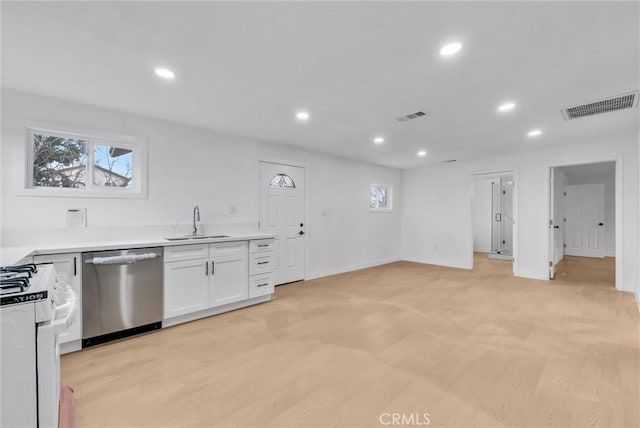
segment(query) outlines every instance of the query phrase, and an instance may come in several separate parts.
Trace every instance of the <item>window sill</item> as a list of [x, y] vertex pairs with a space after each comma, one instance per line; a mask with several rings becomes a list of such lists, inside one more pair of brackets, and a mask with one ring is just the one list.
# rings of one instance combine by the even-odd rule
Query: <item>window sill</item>
[[36, 197], [51, 197], [74, 198], [93, 198], [116, 199], [146, 199], [147, 195], [146, 192], [137, 190], [125, 191], [89, 191], [59, 188], [48, 188], [44, 189], [28, 188], [26, 189], [22, 188], [15, 191], [16, 196]]

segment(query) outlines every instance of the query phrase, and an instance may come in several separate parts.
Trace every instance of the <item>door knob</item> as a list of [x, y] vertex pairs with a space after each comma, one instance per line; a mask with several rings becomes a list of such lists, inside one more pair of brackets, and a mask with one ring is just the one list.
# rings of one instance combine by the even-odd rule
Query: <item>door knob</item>
[[299, 235], [303, 235], [306, 233], [303, 231], [299, 231]]
[[597, 225], [601, 226], [604, 226], [604, 223], [601, 222]]
[[554, 228], [554, 229], [558, 229], [561, 227], [559, 225], [555, 225]]

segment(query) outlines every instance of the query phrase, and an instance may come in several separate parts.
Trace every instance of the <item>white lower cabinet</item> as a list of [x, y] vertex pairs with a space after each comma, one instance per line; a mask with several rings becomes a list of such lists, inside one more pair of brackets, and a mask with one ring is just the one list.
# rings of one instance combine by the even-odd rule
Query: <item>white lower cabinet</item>
[[251, 275], [249, 282], [249, 298], [252, 298], [272, 294], [274, 291], [273, 276], [272, 272], [267, 274], [257, 275]]
[[213, 256], [210, 279], [210, 307], [214, 307], [237, 302], [248, 299], [249, 295], [248, 284], [248, 245], [247, 241], [237, 241], [228, 243], [212, 244], [210, 250]]
[[170, 262], [164, 264], [164, 309], [163, 314], [165, 319], [187, 314], [206, 309], [209, 307], [210, 290], [209, 279], [207, 274], [209, 259], [196, 259], [192, 260]]
[[249, 298], [274, 294], [274, 279], [273, 275], [274, 267], [274, 257], [275, 239], [262, 239], [260, 240], [254, 240], [250, 241], [249, 269]]
[[57, 274], [63, 274], [76, 294], [78, 299], [78, 310], [76, 318], [67, 332], [60, 334], [59, 338], [61, 346], [61, 352], [64, 353], [70, 351], [78, 350], [81, 348], [82, 330], [82, 258], [80, 253], [38, 255], [33, 257], [34, 263], [53, 263], [55, 269]]
[[[166, 247], [164, 254], [164, 320], [198, 312], [217, 307], [243, 301], [249, 299], [248, 272], [248, 241], [233, 241], [210, 244], [197, 244]], [[206, 258], [201, 257], [206, 254]]]

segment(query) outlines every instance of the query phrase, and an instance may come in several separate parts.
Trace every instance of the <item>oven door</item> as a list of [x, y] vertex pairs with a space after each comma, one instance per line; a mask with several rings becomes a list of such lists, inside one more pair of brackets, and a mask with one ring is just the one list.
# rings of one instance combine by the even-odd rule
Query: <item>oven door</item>
[[60, 366], [60, 356], [59, 335], [67, 331], [77, 314], [77, 298], [71, 288], [67, 284], [58, 282], [53, 292], [57, 294], [59, 298], [55, 299], [54, 320], [37, 324], [37, 334], [38, 412], [39, 428], [57, 428], [61, 385]]

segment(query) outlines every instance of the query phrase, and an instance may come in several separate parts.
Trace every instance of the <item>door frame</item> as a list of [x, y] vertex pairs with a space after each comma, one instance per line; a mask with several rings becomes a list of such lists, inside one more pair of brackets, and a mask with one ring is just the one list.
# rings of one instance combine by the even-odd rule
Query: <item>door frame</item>
[[519, 187], [518, 168], [506, 169], [495, 171], [481, 171], [469, 174], [469, 221], [471, 233], [469, 238], [470, 240], [469, 266], [473, 270], [474, 262], [473, 229], [473, 201], [474, 181], [478, 178], [483, 178], [498, 177], [507, 175], [511, 175], [514, 181], [513, 190], [513, 217], [514, 221], [513, 228], [513, 255], [512, 270], [514, 275], [518, 277], [519, 255], [519, 241], [518, 234], [519, 228], [518, 217], [518, 191]]
[[254, 210], [256, 231], [261, 232], [258, 223], [260, 221], [261, 185], [259, 173], [261, 162], [302, 168], [304, 172], [305, 188], [303, 204], [305, 212], [303, 221], [305, 225], [305, 235], [303, 235], [304, 256], [302, 265], [303, 267], [303, 281], [307, 281], [307, 273], [309, 270], [307, 266], [309, 249], [308, 230], [309, 223], [307, 214], [309, 210], [308, 186], [309, 184], [307, 163], [284, 159], [264, 157], [257, 157], [254, 162], [255, 191], [254, 192]]
[[[623, 230], [624, 226], [623, 221], [624, 200], [623, 185], [623, 161], [622, 157], [616, 157], [612, 158], [606, 158], [585, 162], [554, 164], [547, 166], [547, 180], [550, 180], [552, 168], [586, 165], [597, 163], [613, 162], [615, 170], [615, 251], [615, 288], [618, 290], [624, 290], [623, 273], [623, 259], [624, 237]], [[552, 197], [550, 190], [550, 184], [546, 186], [547, 217], [549, 217], [551, 206], [550, 198]], [[548, 232], [545, 238], [548, 241], [546, 246], [548, 250], [547, 262], [554, 256], [550, 250], [551, 240]], [[548, 224], [549, 218], [546, 219]]]

